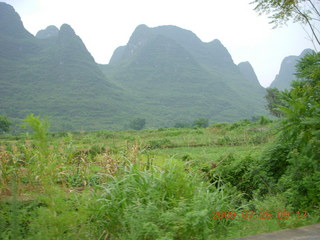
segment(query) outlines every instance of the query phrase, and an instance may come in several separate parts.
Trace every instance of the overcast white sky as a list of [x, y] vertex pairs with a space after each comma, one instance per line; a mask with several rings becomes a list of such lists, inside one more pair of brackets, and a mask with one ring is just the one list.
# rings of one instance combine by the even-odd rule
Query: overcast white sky
[[262, 85], [268, 87], [278, 72], [283, 58], [290, 55], [298, 55], [306, 48], [313, 48], [311, 41], [307, 39], [307, 35], [299, 24], [290, 24], [278, 29], [272, 29], [272, 25], [268, 24], [270, 20], [265, 16], [260, 16], [253, 10], [254, 6], [249, 3], [253, 0], [89, 0], [2, 0], [14, 7], [21, 17], [26, 29], [34, 35], [40, 30], [52, 25], [59, 27], [64, 23], [70, 24], [75, 31], [81, 38], [90, 52], [98, 63], [108, 63], [115, 48], [128, 42], [129, 38], [137, 25], [142, 24], [152, 27], [163, 25], [175, 25], [192, 31], [204, 42], [208, 42], [218, 38], [228, 50], [236, 64], [243, 61], [250, 61]]

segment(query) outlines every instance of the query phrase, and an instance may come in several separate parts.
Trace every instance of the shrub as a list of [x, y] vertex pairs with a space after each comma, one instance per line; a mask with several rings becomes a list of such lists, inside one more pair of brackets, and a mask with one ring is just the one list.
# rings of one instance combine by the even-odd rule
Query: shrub
[[139, 118], [135, 118], [137, 119], [133, 119], [130, 123], [129, 125], [131, 129], [137, 130], [141, 130], [145, 127], [146, 121], [145, 119]]
[[210, 237], [221, 235], [225, 233], [225, 227], [233, 222], [224, 219], [212, 221], [212, 210], [231, 209], [237, 209], [234, 202], [238, 201], [240, 196], [235, 194], [234, 191], [225, 186], [218, 189], [209, 184], [205, 183], [194, 174], [185, 172], [183, 165], [173, 161], [167, 162], [162, 170], [152, 167], [150, 171], [140, 170], [133, 164], [120, 175], [115, 177], [103, 187], [103, 193], [100, 200], [100, 209], [97, 219], [102, 229], [108, 229], [109, 237], [119, 239], [156, 239], [162, 237], [162, 239], [209, 239]]
[[157, 140], [152, 140], [147, 143], [148, 148], [151, 149], [163, 148], [168, 147], [173, 145], [173, 144], [169, 139], [165, 138]]
[[192, 126], [200, 128], [207, 128], [209, 125], [209, 119], [205, 118], [200, 118], [195, 120], [194, 120], [192, 124]]
[[31, 128], [33, 131], [33, 139], [35, 140], [36, 146], [40, 152], [46, 155], [48, 154], [48, 143], [47, 136], [49, 127], [49, 123], [45, 119], [41, 120], [40, 117], [34, 116], [33, 114], [29, 114], [24, 120], [25, 124], [22, 126], [25, 128]]
[[247, 199], [251, 199], [255, 190], [259, 188], [261, 184], [261, 170], [259, 166], [259, 159], [250, 155], [244, 156], [238, 156], [236, 157], [232, 154], [230, 154], [220, 159], [219, 160], [220, 164], [215, 168], [210, 171], [210, 175], [211, 179], [217, 179], [221, 178], [221, 181], [226, 184], [228, 183], [236, 187], [240, 191], [246, 195], [244, 195]]
[[0, 115], [0, 133], [3, 132], [8, 132], [10, 128], [10, 127], [12, 124], [7, 117], [8, 116], [2, 115]]
[[280, 131], [275, 143], [264, 158], [263, 163], [269, 176], [270, 181], [278, 183], [278, 189], [283, 192], [293, 206], [295, 210], [304, 209], [316, 209], [320, 207], [320, 188], [318, 187], [320, 178], [319, 172], [320, 168], [320, 77], [319, 64], [320, 58], [320, 53], [308, 54], [301, 59], [297, 66], [297, 75], [300, 80], [292, 83], [292, 90], [280, 93], [284, 104], [280, 109], [283, 116], [282, 120], [279, 126]]
[[259, 123], [261, 125], [265, 125], [272, 122], [268, 117], [264, 116], [260, 116]]

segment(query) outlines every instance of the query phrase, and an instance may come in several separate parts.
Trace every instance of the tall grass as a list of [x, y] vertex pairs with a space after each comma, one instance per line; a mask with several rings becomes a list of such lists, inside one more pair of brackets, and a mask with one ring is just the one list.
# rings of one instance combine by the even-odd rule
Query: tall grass
[[[268, 221], [264, 220], [257, 222], [240, 219], [212, 219], [215, 211], [235, 211], [239, 213], [244, 210], [268, 211], [291, 210], [284, 198], [276, 196], [265, 196], [261, 200], [253, 190], [257, 187], [256, 180], [260, 178], [256, 171], [258, 155], [264, 143], [269, 141], [270, 135], [258, 125], [234, 125], [226, 124], [206, 129], [174, 129], [121, 132], [76, 133], [48, 134], [46, 126], [36, 117], [30, 117], [29, 122], [33, 134], [8, 139], [0, 144], [0, 239], [151, 239], [225, 239], [309, 223], [319, 221], [316, 217], [310, 221], [293, 218], [281, 221], [275, 219]], [[223, 144], [215, 144], [223, 138]]]
[[97, 220], [102, 227], [101, 232], [115, 239], [212, 239], [223, 235], [228, 225], [232, 223], [225, 220], [214, 221], [212, 218], [212, 211], [224, 209], [236, 209], [240, 207], [235, 204], [240, 199], [241, 195], [235, 193], [232, 189], [203, 182], [199, 176], [193, 172], [187, 172], [182, 164], [171, 159], [167, 161], [163, 168], [152, 167], [150, 170], [141, 170], [134, 164], [129, 165], [122, 173], [114, 177], [102, 187], [102, 194], [99, 200], [100, 210], [97, 216]]

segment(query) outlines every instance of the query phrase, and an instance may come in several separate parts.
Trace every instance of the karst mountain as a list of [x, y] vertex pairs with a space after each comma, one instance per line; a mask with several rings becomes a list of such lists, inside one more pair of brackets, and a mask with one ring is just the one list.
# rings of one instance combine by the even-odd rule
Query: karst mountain
[[20, 17], [13, 7], [5, 3], [0, 3], [0, 114], [5, 114], [15, 121], [22, 119], [29, 113], [49, 117], [53, 130], [125, 129], [131, 120], [139, 117], [145, 119], [149, 128], [173, 126], [177, 122], [187, 122], [199, 118], [208, 118], [210, 122], [221, 121], [233, 121], [266, 113], [264, 107], [264, 99], [265, 89], [261, 87], [252, 67], [248, 62], [235, 65], [227, 49], [217, 39], [207, 43], [203, 42], [192, 32], [175, 26], [163, 26], [152, 28], [145, 25], [139, 25], [132, 34], [126, 46], [121, 46], [115, 50], [109, 64], [103, 65], [96, 63], [83, 42], [70, 25], [64, 23], [61, 27], [51, 26], [39, 31], [35, 37], [26, 30]]

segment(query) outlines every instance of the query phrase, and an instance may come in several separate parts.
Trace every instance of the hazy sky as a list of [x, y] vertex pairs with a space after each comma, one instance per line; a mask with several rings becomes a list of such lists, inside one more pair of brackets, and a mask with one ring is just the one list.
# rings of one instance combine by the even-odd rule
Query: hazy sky
[[89, 0], [0, 0], [12, 5], [21, 17], [26, 29], [34, 35], [40, 30], [45, 28], [49, 25], [55, 25], [59, 27], [64, 23], [70, 24], [75, 31], [81, 38], [90, 52], [98, 63], [108, 63], [115, 48], [126, 44], [137, 25], [142, 24], [152, 27], [163, 25], [174, 25], [193, 31], [203, 42], [208, 42], [218, 38], [228, 50], [236, 64], [243, 61], [250, 61], [262, 85], [268, 87], [279, 70], [282, 59], [290, 55], [298, 55], [306, 48], [313, 48], [311, 41], [307, 39], [307, 35], [299, 24], [293, 22], [279, 29], [272, 29], [272, 25], [267, 23], [271, 20], [264, 16], [260, 16], [253, 10], [254, 6], [248, 3], [254, 0]]

